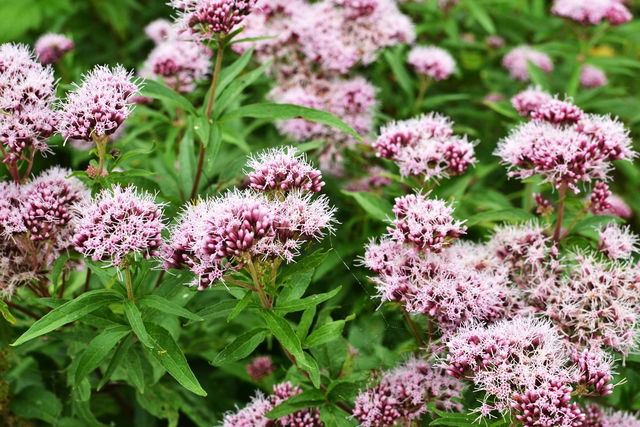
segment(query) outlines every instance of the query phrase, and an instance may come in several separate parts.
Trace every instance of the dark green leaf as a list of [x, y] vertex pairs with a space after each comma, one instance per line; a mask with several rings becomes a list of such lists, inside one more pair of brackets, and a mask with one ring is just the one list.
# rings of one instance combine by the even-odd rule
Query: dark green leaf
[[132, 343], [131, 335], [120, 342], [106, 370], [97, 387], [97, 390], [101, 390], [104, 386], [110, 379], [115, 369], [119, 366], [131, 345]]
[[325, 402], [324, 393], [319, 390], [312, 389], [291, 397], [278, 405], [266, 414], [267, 417], [271, 419], [276, 419], [285, 416], [303, 409], [316, 407]]
[[378, 196], [368, 192], [359, 192], [343, 191], [342, 193], [355, 199], [358, 204], [372, 217], [381, 221], [387, 221], [391, 217], [392, 207], [388, 201]]
[[163, 297], [156, 295], [147, 295], [139, 299], [141, 307], [149, 307], [164, 313], [175, 315], [195, 321], [203, 321], [204, 319], [196, 314]]
[[466, 4], [475, 20], [490, 34], [495, 34], [496, 30], [495, 26], [491, 18], [484, 7], [480, 3], [480, 1], [476, 0], [466, 0]]
[[91, 372], [96, 369], [121, 338], [128, 334], [130, 330], [124, 326], [116, 326], [105, 329], [93, 339], [90, 342], [85, 350], [80, 357], [77, 366], [75, 374], [75, 382], [76, 386]]
[[171, 102], [185, 110], [196, 114], [196, 111], [192, 104], [184, 97], [166, 86], [153, 80], [145, 79], [143, 83], [143, 88], [141, 91], [141, 95], [149, 97], [164, 100]]
[[239, 336], [231, 343], [224, 348], [211, 362], [212, 365], [219, 366], [226, 363], [242, 359], [250, 355], [265, 338], [268, 331], [263, 328], [256, 328]]
[[150, 336], [147, 331], [140, 312], [136, 305], [132, 301], [128, 300], [124, 302], [124, 308], [125, 314], [130, 325], [132, 329], [140, 341], [146, 346], [150, 348], [154, 348], [155, 344]]
[[315, 329], [304, 341], [304, 348], [310, 348], [330, 342], [341, 336], [345, 324], [345, 320], [339, 320], [323, 324]]
[[268, 328], [284, 348], [292, 354], [298, 362], [305, 360], [305, 358], [300, 340], [291, 326], [288, 321], [283, 318], [276, 315], [271, 311], [265, 310], [261, 310], [260, 313]]
[[276, 310], [280, 313], [285, 314], [291, 312], [302, 311], [326, 301], [332, 298], [339, 293], [342, 288], [343, 287], [339, 286], [338, 287], [329, 292], [325, 293], [317, 294], [298, 300], [289, 301], [281, 304], [276, 304]]

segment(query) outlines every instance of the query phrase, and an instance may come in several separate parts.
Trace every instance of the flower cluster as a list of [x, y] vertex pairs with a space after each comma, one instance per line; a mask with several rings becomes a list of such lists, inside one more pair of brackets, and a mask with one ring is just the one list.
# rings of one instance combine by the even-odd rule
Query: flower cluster
[[36, 42], [34, 47], [37, 58], [43, 64], [56, 64], [64, 54], [74, 49], [74, 42], [65, 36], [60, 34], [49, 33], [41, 36]]
[[408, 59], [408, 63], [414, 68], [417, 73], [425, 75], [437, 80], [442, 80], [446, 79], [454, 72], [456, 64], [454, 59], [446, 50], [433, 46], [416, 46], [409, 52]]
[[625, 23], [631, 20], [632, 16], [622, 0], [592, 0], [588, 1], [576, 0], [555, 0], [552, 11], [556, 15], [568, 18], [586, 25], [596, 25], [605, 20], [613, 25], [617, 25]]
[[140, 73], [142, 77], [151, 78], [161, 77], [168, 86], [179, 92], [186, 93], [194, 90], [197, 82], [205, 77], [211, 67], [211, 53], [209, 49], [196, 41], [187, 39], [185, 34], [181, 34], [180, 30], [164, 21], [160, 20], [151, 23], [147, 28], [147, 32], [150, 38], [155, 41], [156, 45], [147, 58]]
[[602, 86], [607, 84], [608, 80], [606, 75], [603, 70], [597, 67], [590, 65], [585, 65], [581, 68], [580, 75], [580, 81], [581, 85], [587, 88], [594, 88]]
[[531, 46], [523, 45], [513, 49], [504, 56], [502, 63], [503, 66], [509, 70], [511, 77], [517, 80], [526, 81], [530, 79], [528, 68], [528, 62], [532, 62], [543, 71], [547, 73], [551, 72], [553, 69], [553, 64], [550, 57], [546, 54], [530, 47]]
[[578, 367], [578, 379], [576, 382], [586, 388], [588, 393], [600, 396], [611, 394], [614, 386], [611, 382], [613, 377], [612, 366], [612, 360], [604, 351], [598, 348], [591, 349], [587, 348], [582, 350], [574, 350], [571, 357], [573, 361]]
[[432, 365], [429, 361], [412, 358], [391, 371], [383, 372], [380, 382], [372, 388], [362, 391], [357, 397], [353, 414], [362, 427], [380, 427], [394, 425], [400, 421], [409, 421], [417, 419], [426, 411], [426, 404], [434, 401], [437, 407], [448, 410], [459, 409], [459, 405], [450, 399], [460, 397], [463, 387], [462, 382], [448, 377], [443, 369]]
[[516, 110], [524, 117], [528, 117], [531, 113], [535, 111], [543, 105], [553, 99], [551, 95], [543, 90], [539, 87], [535, 86], [536, 87], [530, 87], [523, 91], [517, 94], [511, 98], [511, 103]]
[[606, 411], [596, 404], [589, 404], [584, 409], [586, 418], [579, 427], [640, 427], [640, 421], [632, 414], [621, 411]]
[[320, 171], [314, 168], [301, 156], [296, 156], [296, 150], [292, 147], [286, 147], [269, 150], [262, 153], [257, 157], [249, 159], [248, 168], [253, 169], [248, 175], [251, 187], [256, 190], [268, 192], [272, 191], [279, 192], [287, 192], [297, 189], [308, 192], [316, 193], [320, 191], [324, 185]]
[[273, 394], [266, 396], [259, 393], [253, 398], [250, 404], [234, 413], [228, 413], [224, 415], [222, 427], [257, 427], [280, 426], [319, 427], [323, 425], [320, 421], [320, 413], [318, 409], [304, 409], [274, 420], [269, 419], [265, 415], [275, 407], [291, 397], [302, 393], [302, 389], [298, 386], [294, 386], [290, 382], [285, 382], [273, 386]]
[[109, 190], [103, 190], [93, 199], [78, 207], [75, 221], [75, 233], [73, 237], [73, 244], [79, 252], [95, 261], [108, 261], [115, 266], [119, 266], [129, 255], [140, 254], [146, 258], [159, 255], [159, 250], [162, 244], [161, 232], [164, 228], [161, 208], [150, 195], [137, 193], [133, 187], [124, 188], [117, 186]]
[[275, 367], [270, 356], [261, 356], [253, 359], [246, 367], [247, 374], [255, 381], [259, 382], [260, 381], [275, 371]]
[[602, 228], [600, 231], [598, 249], [611, 259], [622, 259], [631, 257], [632, 253], [637, 252], [638, 248], [638, 236], [633, 233], [628, 226], [626, 227], [622, 227], [615, 224], [611, 224]]
[[131, 112], [131, 99], [140, 89], [133, 79], [132, 74], [119, 65], [113, 68], [102, 66], [96, 66], [91, 72], [84, 76], [84, 80], [81, 86], [76, 86], [75, 90], [69, 93], [60, 113], [60, 132], [64, 138], [88, 141], [107, 137], [116, 132]]
[[[302, 157], [295, 158], [290, 150], [278, 150], [269, 152], [251, 161], [251, 166], [255, 172], [251, 175], [257, 185], [263, 187], [260, 191], [251, 189], [231, 191], [219, 197], [197, 202], [187, 207], [174, 229], [169, 244], [165, 250], [165, 268], [189, 268], [197, 277], [194, 283], [199, 289], [203, 289], [222, 279], [227, 272], [232, 272], [262, 260], [284, 259], [291, 262], [304, 244], [311, 240], [320, 240], [327, 231], [332, 231], [334, 208], [330, 207], [327, 199], [323, 196], [314, 198], [313, 193], [321, 181], [321, 176], [315, 174]], [[273, 178], [292, 184], [279, 189], [277, 194], [273, 193], [270, 185], [263, 184]], [[311, 179], [312, 185], [295, 184], [290, 180], [301, 172]], [[289, 160], [284, 163], [278, 160], [278, 155]], [[274, 168], [270, 173], [266, 170], [270, 168]], [[284, 170], [277, 167], [289, 168]]]
[[608, 116], [585, 114], [578, 108], [566, 101], [553, 99], [542, 104], [530, 114], [534, 120], [516, 127], [509, 136], [500, 141], [495, 152], [510, 169], [509, 175], [524, 179], [537, 174], [557, 188], [565, 186], [579, 193], [578, 183], [605, 180], [614, 160], [630, 160], [635, 156], [628, 133], [622, 123]]
[[55, 87], [52, 67], [44, 66], [34, 60], [32, 52], [24, 45], [8, 43], [0, 45], [0, 143], [3, 155], [2, 161], [9, 167], [12, 177], [16, 182], [20, 180], [17, 170], [17, 161], [32, 159], [35, 152], [43, 152], [47, 150], [46, 140], [57, 130], [57, 116], [51, 109], [55, 98]]
[[425, 180], [432, 178], [440, 178], [464, 173], [476, 160], [474, 156], [474, 145], [466, 137], [453, 135], [452, 123], [449, 118], [435, 113], [427, 114], [409, 120], [389, 123], [380, 130], [380, 135], [372, 144], [379, 157], [388, 158], [397, 163], [403, 177], [412, 175], [423, 176]]
[[177, 25], [185, 30], [202, 39], [211, 39], [219, 35], [225, 35], [229, 33], [242, 22], [245, 16], [251, 13], [255, 5], [255, 0], [171, 0], [169, 4], [178, 11]]

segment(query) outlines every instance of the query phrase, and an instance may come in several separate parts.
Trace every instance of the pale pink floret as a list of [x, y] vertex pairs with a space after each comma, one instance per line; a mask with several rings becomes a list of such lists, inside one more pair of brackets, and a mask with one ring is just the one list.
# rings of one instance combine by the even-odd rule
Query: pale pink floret
[[395, 218], [392, 222], [392, 226], [387, 229], [394, 240], [415, 245], [420, 251], [433, 251], [437, 252], [467, 231], [462, 221], [455, 220], [452, 216], [453, 210], [451, 206], [439, 199], [429, 199], [427, 194], [412, 195], [396, 198], [393, 210]]
[[308, 192], [316, 193], [320, 191], [324, 185], [321, 172], [310, 165], [304, 156], [296, 154], [296, 148], [288, 146], [283, 148], [277, 148], [265, 151], [250, 159], [247, 165], [252, 171], [247, 174], [252, 188], [259, 191], [272, 192], [287, 192], [296, 189]]
[[176, 37], [178, 32], [178, 28], [169, 21], [161, 18], [153, 21], [146, 26], [144, 30], [147, 37], [157, 44], [167, 41], [172, 40]]
[[414, 68], [417, 73], [426, 75], [436, 80], [443, 80], [448, 78], [454, 72], [456, 65], [455, 61], [451, 55], [445, 50], [434, 46], [416, 46], [409, 52], [408, 59], [408, 63]]
[[62, 56], [68, 52], [74, 49], [74, 43], [72, 40], [61, 34], [48, 33], [41, 36], [35, 43], [35, 49], [36, 55], [39, 61], [44, 64], [53, 64], [59, 61]]
[[185, 40], [171, 40], [160, 43], [152, 50], [144, 64], [140, 74], [141, 76], [154, 79], [161, 77], [169, 87], [179, 92], [184, 93], [193, 91], [198, 83], [208, 74], [211, 67], [210, 50], [197, 42]]
[[616, 216], [627, 219], [633, 215], [633, 211], [625, 201], [619, 196], [615, 194], [610, 194], [606, 201], [607, 201], [607, 208], [602, 210], [599, 214], [606, 215]]
[[220, 34], [228, 34], [242, 23], [245, 16], [252, 12], [257, 0], [170, 0], [169, 5], [176, 9], [178, 13], [176, 24], [184, 31], [188, 31], [197, 38], [204, 39], [211, 39]]
[[608, 257], [612, 259], [625, 259], [631, 257], [633, 253], [638, 251], [638, 236], [630, 230], [629, 226], [623, 227], [616, 224], [611, 224], [601, 229], [600, 232], [598, 249]]
[[259, 391], [252, 399], [249, 404], [235, 412], [230, 412], [225, 414], [222, 423], [222, 427], [267, 427], [272, 420], [268, 419], [265, 415], [274, 407], [270, 400], [261, 393]]
[[138, 192], [132, 187], [124, 188], [117, 186], [111, 189], [102, 191], [92, 200], [78, 206], [76, 216], [74, 220], [75, 232], [73, 239], [76, 250], [96, 261], [109, 261], [112, 265], [117, 266], [129, 255], [140, 254], [146, 258], [159, 255], [159, 249], [162, 244], [161, 234], [164, 228], [161, 208], [150, 195]]
[[589, 24], [596, 25], [605, 20], [614, 25], [625, 23], [631, 20], [632, 16], [622, 0], [556, 0], [552, 8], [552, 12], [557, 15], [574, 20], [586, 25]]
[[530, 113], [538, 109], [542, 105], [552, 100], [552, 96], [537, 86], [532, 86], [517, 94], [511, 98], [511, 103], [516, 110], [524, 117], [528, 117]]
[[509, 70], [511, 77], [517, 80], [526, 81], [530, 80], [530, 78], [527, 66], [528, 62], [532, 62], [543, 71], [547, 73], [551, 72], [553, 69], [553, 64], [550, 57], [546, 54], [540, 51], [534, 49], [527, 45], [523, 45], [515, 48], [505, 55], [502, 62], [502, 65]]
[[7, 164], [15, 164], [24, 156], [29, 157], [32, 150], [41, 152], [48, 151], [46, 140], [57, 130], [57, 116], [52, 109], [55, 98], [55, 84], [52, 66], [44, 66], [36, 61], [33, 54], [27, 46], [18, 44], [8, 43], [0, 45], [0, 143], [3, 149], [2, 161]]
[[395, 44], [412, 42], [415, 37], [413, 25], [408, 17], [402, 14], [393, 0], [369, 0], [365, 3], [340, 0], [324, 0], [313, 5], [302, 21], [298, 23], [299, 44], [302, 51], [308, 59], [325, 70], [344, 74], [359, 63], [370, 64], [376, 59], [381, 49]]
[[575, 404], [569, 403], [571, 390], [570, 383], [576, 375], [576, 370], [569, 367], [569, 358], [564, 346], [561, 334], [547, 321], [530, 317], [519, 317], [512, 320], [504, 320], [485, 327], [477, 324], [471, 324], [462, 328], [445, 342], [448, 350], [445, 366], [449, 373], [457, 378], [467, 378], [473, 381], [477, 389], [485, 393], [483, 404], [479, 410], [481, 414], [486, 415], [493, 411], [507, 412], [513, 409], [522, 414], [537, 410], [549, 416], [553, 421], [552, 425], [572, 426], [571, 422], [579, 416]]
[[588, 393], [593, 395], [604, 396], [612, 393], [614, 386], [611, 382], [615, 373], [613, 371], [613, 359], [606, 353], [598, 347], [592, 347], [594, 348], [576, 349], [572, 352], [571, 358], [578, 367], [578, 374], [576, 382], [586, 388]]
[[381, 427], [394, 425], [399, 421], [408, 421], [418, 419], [427, 409], [427, 402], [434, 402], [439, 409], [449, 410], [454, 409], [460, 409], [460, 405], [450, 400], [461, 395], [464, 384], [460, 381], [447, 377], [443, 369], [432, 365], [430, 361], [412, 358], [390, 371], [382, 372], [382, 379], [375, 387], [362, 391], [356, 398], [353, 415], [363, 427]]
[[275, 369], [275, 367], [270, 356], [260, 356], [254, 358], [246, 367], [246, 372], [253, 380], [258, 382], [271, 374]]
[[92, 71], [84, 76], [83, 83], [67, 95], [67, 100], [62, 106], [60, 125], [60, 132], [65, 139], [79, 139], [87, 141], [108, 136], [115, 133], [132, 111], [132, 98], [140, 89], [132, 77], [132, 73], [127, 71], [121, 66], [110, 68], [106, 66], [96, 66]]
[[530, 116], [534, 120], [544, 121], [555, 124], [573, 124], [583, 119], [585, 115], [581, 109], [570, 102], [566, 100], [564, 101], [555, 98], [541, 104], [531, 112]]
[[24, 213], [21, 207], [21, 188], [18, 184], [11, 182], [0, 182], [0, 239], [9, 238], [14, 234], [26, 232], [26, 227], [24, 223]]
[[580, 72], [580, 81], [581, 85], [587, 88], [594, 88], [602, 86], [607, 84], [608, 80], [606, 75], [604, 71], [597, 67], [590, 65], [583, 65]]
[[588, 404], [584, 409], [586, 420], [579, 427], [640, 427], [640, 420], [637, 419], [638, 414], [634, 414], [622, 411], [614, 411], [610, 409], [605, 410], [600, 406], [596, 404]]
[[589, 208], [594, 214], [603, 215], [611, 208], [610, 200], [612, 196], [612, 194], [607, 184], [603, 181], [599, 181], [595, 183], [589, 199]]

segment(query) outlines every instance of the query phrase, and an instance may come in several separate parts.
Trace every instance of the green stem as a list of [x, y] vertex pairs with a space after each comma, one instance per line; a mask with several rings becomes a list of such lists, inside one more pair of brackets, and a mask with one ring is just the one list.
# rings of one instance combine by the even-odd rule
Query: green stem
[[[214, 110], [216, 90], [222, 65], [222, 60], [225, 47], [225, 40], [219, 38], [214, 68], [211, 85], [209, 92], [209, 97], [206, 110], [206, 117], [210, 122]], [[199, 153], [198, 155], [197, 168], [195, 177], [190, 196], [190, 200], [194, 199], [197, 193], [201, 179], [206, 153], [205, 145], [203, 141], [200, 141]]]
[[108, 136], [98, 137], [94, 137], [94, 141], [96, 145], [96, 150], [97, 150], [99, 165], [98, 163], [98, 168], [97, 177], [102, 177], [105, 163], [106, 153], [106, 149], [108, 142]]
[[420, 110], [427, 90], [429, 86], [431, 81], [429, 77], [420, 73], [419, 78], [419, 83], [420, 83], [416, 100], [413, 110], [413, 115], [417, 114]]
[[125, 284], [126, 286], [128, 299], [135, 303], [136, 301], [133, 291], [133, 287], [131, 275], [130, 271], [129, 262], [125, 262], [124, 270], [125, 276]]
[[562, 235], [562, 223], [564, 215], [565, 207], [565, 201], [567, 188], [566, 184], [562, 184], [559, 190], [559, 202], [557, 219], [553, 235], [554, 242], [560, 242]]

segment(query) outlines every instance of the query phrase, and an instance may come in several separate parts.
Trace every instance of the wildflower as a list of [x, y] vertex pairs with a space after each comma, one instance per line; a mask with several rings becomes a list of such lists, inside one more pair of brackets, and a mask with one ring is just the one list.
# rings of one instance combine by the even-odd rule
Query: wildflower
[[611, 259], [625, 259], [631, 257], [633, 252], [637, 252], [638, 246], [638, 236], [631, 232], [630, 228], [628, 226], [622, 227], [616, 224], [611, 224], [602, 228], [600, 231], [598, 249]]
[[321, 172], [310, 165], [303, 156], [296, 156], [296, 150], [292, 147], [271, 149], [262, 153], [256, 158], [249, 159], [248, 167], [254, 170], [248, 174], [249, 181], [252, 188], [259, 191], [264, 191], [287, 192], [295, 189], [299, 189], [303, 191], [315, 193], [319, 192], [324, 185]]
[[437, 252], [447, 245], [451, 240], [456, 239], [467, 231], [462, 221], [457, 221], [452, 217], [453, 209], [442, 200], [428, 198], [428, 194], [418, 194], [396, 198], [393, 210], [395, 218], [388, 230], [392, 238], [397, 241], [413, 244], [421, 251], [432, 251]]
[[[46, 140], [57, 130], [57, 118], [51, 107], [55, 98], [55, 87], [52, 67], [44, 66], [34, 60], [33, 55], [29, 49], [23, 45], [9, 43], [0, 45], [0, 143], [3, 149], [3, 162], [8, 165], [10, 171], [17, 170], [17, 164], [20, 159], [26, 157], [32, 157], [34, 152], [46, 152], [47, 148]], [[15, 171], [11, 177], [17, 182], [20, 178]]]
[[264, 378], [272, 373], [275, 369], [270, 356], [261, 356], [253, 359], [246, 367], [247, 374], [255, 381], [259, 382]]
[[584, 409], [586, 419], [580, 427], [640, 427], [640, 420], [635, 416], [629, 413], [622, 411], [603, 410], [601, 407], [595, 404], [588, 404]]
[[614, 386], [611, 382], [613, 378], [612, 366], [613, 362], [609, 356], [605, 352], [595, 346], [594, 348], [586, 348], [582, 350], [574, 350], [571, 357], [578, 367], [578, 376], [577, 383], [588, 389], [584, 393], [590, 393], [601, 396], [611, 394]]
[[436, 80], [442, 80], [446, 79], [454, 72], [456, 64], [454, 59], [446, 50], [433, 46], [416, 46], [409, 52], [408, 63], [414, 68], [417, 73], [426, 75]]
[[544, 104], [552, 100], [552, 96], [537, 86], [534, 87], [530, 87], [511, 98], [511, 102], [513, 106], [523, 117], [527, 117], [534, 111]]
[[484, 104], [485, 103], [495, 103], [503, 101], [505, 98], [503, 97], [505, 96], [500, 93], [488, 93], [483, 99]]
[[594, 66], [586, 64], [582, 66], [580, 73], [580, 81], [581, 85], [587, 88], [594, 88], [602, 86], [607, 84], [608, 80], [606, 75], [603, 70]]
[[175, 39], [178, 31], [178, 28], [171, 24], [172, 23], [165, 19], [158, 19], [153, 21], [146, 26], [144, 30], [147, 37], [153, 41], [157, 45], [167, 41]]
[[91, 72], [84, 76], [84, 80], [81, 86], [76, 86], [75, 90], [69, 93], [66, 101], [62, 106], [60, 122], [60, 131], [63, 137], [88, 141], [94, 140], [94, 138], [104, 138], [116, 132], [123, 122], [131, 113], [131, 98], [138, 92], [139, 88], [132, 78], [132, 74], [119, 65], [114, 68], [103, 66], [96, 66]]
[[614, 194], [610, 194], [606, 200], [606, 205], [607, 207], [601, 210], [597, 213], [601, 215], [606, 215], [617, 216], [623, 218], [630, 218], [633, 214], [632, 210], [620, 196]]
[[38, 60], [43, 64], [53, 64], [59, 61], [64, 54], [74, 49], [74, 42], [65, 36], [60, 34], [47, 33], [41, 36], [35, 43], [35, 50]]
[[448, 117], [432, 113], [408, 120], [390, 123], [382, 128], [379, 136], [372, 144], [376, 150], [379, 157], [390, 158], [397, 163], [403, 176], [416, 175], [424, 175], [425, 180], [431, 178], [440, 178], [464, 173], [475, 161], [473, 143], [468, 141], [466, 136], [461, 137], [453, 135], [452, 123]]
[[535, 110], [531, 111], [530, 117], [534, 120], [540, 120], [555, 124], [571, 124], [580, 121], [584, 116], [584, 112], [578, 107], [567, 101], [562, 101], [555, 98], [539, 105]]
[[522, 45], [513, 49], [503, 57], [502, 65], [509, 70], [511, 77], [517, 80], [528, 81], [530, 78], [528, 70], [528, 62], [532, 62], [543, 71], [547, 73], [551, 72], [553, 69], [553, 64], [550, 57], [544, 53], [534, 49], [526, 45]]
[[141, 75], [149, 78], [162, 77], [165, 83], [170, 87], [179, 92], [184, 93], [190, 92], [194, 90], [198, 81], [202, 80], [207, 74], [211, 66], [210, 58], [211, 54], [210, 50], [196, 42], [184, 40], [170, 40], [158, 44], [150, 54], [144, 64]]
[[495, 35], [490, 35], [485, 38], [485, 43], [489, 46], [493, 48], [500, 48], [504, 46], [505, 44], [505, 40], [501, 36]]
[[345, 188], [349, 191], [357, 191], [372, 192], [378, 189], [386, 186], [391, 183], [391, 178], [387, 177], [388, 172], [384, 169], [378, 166], [373, 166], [367, 169], [368, 175], [350, 182]]
[[536, 213], [542, 216], [548, 216], [552, 214], [555, 209], [551, 203], [548, 199], [544, 198], [542, 194], [537, 193], [533, 195], [536, 203]]
[[449, 399], [461, 396], [463, 386], [462, 382], [447, 377], [443, 369], [433, 366], [428, 361], [412, 358], [391, 371], [383, 372], [381, 380], [375, 387], [362, 391], [356, 398], [353, 414], [363, 427], [380, 427], [394, 425], [400, 421], [408, 421], [418, 419], [426, 410], [427, 402], [434, 402], [439, 409], [460, 409], [460, 405], [453, 402]]
[[548, 426], [572, 427], [580, 425], [585, 416], [576, 403], [568, 403], [571, 398], [572, 387], [557, 381], [549, 381], [524, 392], [522, 394], [516, 393], [513, 396], [514, 403], [512, 404], [512, 408], [515, 412], [515, 418], [519, 421], [523, 423], [523, 427]]
[[606, 20], [613, 25], [621, 24], [629, 21], [633, 18], [631, 14], [624, 4], [622, 0], [590, 0], [588, 3], [580, 0], [556, 0], [552, 8], [552, 12], [556, 15], [571, 19], [586, 25], [596, 25]]
[[159, 255], [159, 249], [162, 243], [161, 233], [164, 228], [161, 209], [149, 195], [137, 193], [133, 187], [124, 188], [117, 186], [109, 190], [103, 190], [92, 200], [78, 207], [76, 217], [74, 221], [76, 229], [73, 238], [74, 245], [79, 252], [95, 261], [109, 261], [112, 265], [119, 266], [129, 254], [140, 254], [146, 258]]
[[220, 34], [228, 34], [242, 22], [245, 16], [252, 12], [255, 5], [255, 0], [171, 0], [169, 5], [178, 10], [178, 16], [177, 23], [179, 27], [189, 31], [196, 36], [203, 39], [211, 39]]
[[612, 195], [612, 194], [608, 186], [605, 182], [599, 181], [595, 183], [595, 184], [590, 197], [590, 209], [593, 213], [598, 214], [602, 214], [609, 209], [611, 206], [609, 201]]

